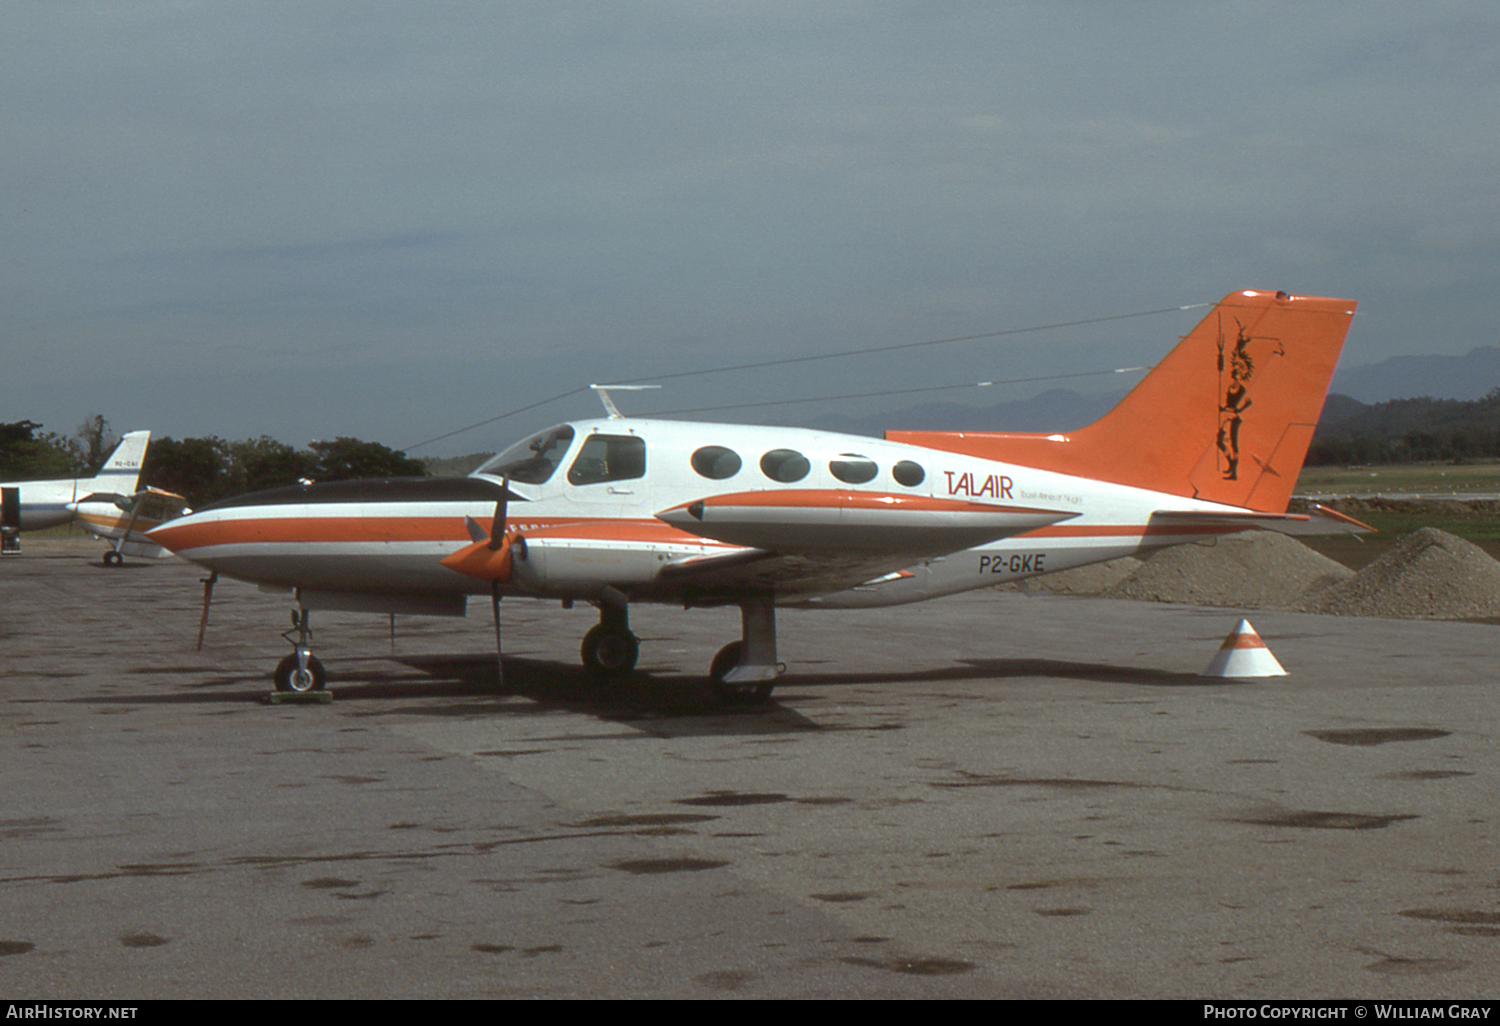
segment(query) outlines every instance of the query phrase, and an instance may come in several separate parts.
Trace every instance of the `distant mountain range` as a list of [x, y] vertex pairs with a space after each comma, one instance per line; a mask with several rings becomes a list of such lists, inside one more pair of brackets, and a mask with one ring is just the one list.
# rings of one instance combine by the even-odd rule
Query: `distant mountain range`
[[1378, 363], [1340, 369], [1335, 373], [1331, 390], [1369, 404], [1395, 399], [1425, 397], [1440, 399], [1474, 400], [1482, 398], [1492, 389], [1500, 386], [1500, 347], [1477, 347], [1464, 356], [1408, 356], [1394, 357]]
[[[1063, 432], [1092, 423], [1120, 401], [1126, 391], [1089, 395], [1057, 388], [1031, 398], [980, 407], [957, 403], [932, 403], [860, 417], [827, 415], [805, 420], [799, 425], [818, 429], [878, 437], [887, 429], [928, 430]], [[1398, 399], [1424, 397], [1476, 401], [1500, 386], [1500, 347], [1478, 347], [1463, 356], [1404, 356], [1336, 371], [1322, 420], [1326, 425], [1353, 417], [1372, 404]]]
[[[1056, 388], [1031, 398], [982, 407], [959, 403], [931, 403], [863, 416], [825, 415], [807, 418], [777, 417], [773, 422], [849, 434], [881, 437], [886, 430], [935, 430], [1065, 432], [1093, 423], [1126, 395], [1126, 390], [1089, 395]], [[1360, 417], [1372, 405], [1392, 400], [1428, 396], [1437, 399], [1478, 400], [1500, 385], [1500, 347], [1479, 347], [1462, 356], [1405, 356], [1337, 371], [1320, 422], [1320, 435], [1324, 435], [1335, 425]], [[488, 453], [454, 458], [452, 464], [434, 468], [432, 473], [463, 474], [480, 464]]]
[[940, 430], [1062, 432], [1091, 423], [1109, 410], [1125, 395], [1125, 391], [1096, 395], [1083, 395], [1069, 390], [1055, 389], [1031, 398], [980, 407], [957, 403], [932, 403], [861, 417], [829, 415], [808, 419], [803, 426], [835, 432], [880, 437], [885, 430]]

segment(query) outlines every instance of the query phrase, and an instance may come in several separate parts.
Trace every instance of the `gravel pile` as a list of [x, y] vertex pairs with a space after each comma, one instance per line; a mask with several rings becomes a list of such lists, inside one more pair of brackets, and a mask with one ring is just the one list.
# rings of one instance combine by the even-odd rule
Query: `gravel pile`
[[1288, 536], [1266, 531], [1251, 531], [1221, 538], [1210, 544], [1185, 544], [1156, 552], [1128, 577], [1101, 592], [1105, 597], [1238, 608], [1292, 609], [1322, 591], [1355, 577], [1348, 568], [1315, 552]]
[[1340, 615], [1435, 619], [1500, 617], [1500, 564], [1476, 545], [1429, 526], [1412, 533], [1351, 578], [1306, 599], [1295, 607], [1300, 611]]
[[1250, 531], [1208, 544], [1187, 544], [1161, 550], [1144, 561], [1129, 557], [1029, 579], [1020, 587], [1053, 593], [1250, 609], [1270, 609], [1338, 615], [1415, 619], [1461, 619], [1500, 618], [1500, 563], [1474, 544], [1429, 526], [1410, 534], [1357, 574], [1308, 548], [1293, 538], [1267, 531]]
[[1021, 589], [1043, 591], [1056, 594], [1098, 596], [1128, 578], [1142, 566], [1142, 560], [1128, 556], [1109, 561], [1046, 574], [1021, 581]]

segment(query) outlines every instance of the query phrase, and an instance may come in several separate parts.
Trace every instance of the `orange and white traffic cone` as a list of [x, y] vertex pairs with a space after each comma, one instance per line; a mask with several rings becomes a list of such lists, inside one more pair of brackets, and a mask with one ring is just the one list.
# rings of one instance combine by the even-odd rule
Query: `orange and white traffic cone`
[[1236, 678], [1283, 676], [1287, 673], [1248, 621], [1242, 619], [1234, 630], [1229, 634], [1208, 666], [1200, 675]]

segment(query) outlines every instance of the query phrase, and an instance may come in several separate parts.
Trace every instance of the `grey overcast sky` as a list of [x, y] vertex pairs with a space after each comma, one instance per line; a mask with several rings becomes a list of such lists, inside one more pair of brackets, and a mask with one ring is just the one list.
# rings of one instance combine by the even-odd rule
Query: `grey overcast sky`
[[[1345, 366], [1411, 353], [1455, 354], [1500, 341], [1500, 7], [1491, 0], [899, 2], [619, 0], [6, 0], [0, 7], [0, 422], [29, 418], [65, 434], [94, 412], [119, 429], [305, 441], [348, 434], [402, 447], [588, 383], [1210, 302], [1242, 286], [1359, 299]], [[923, 350], [665, 382], [665, 389], [621, 400], [635, 412], [1073, 373], [1155, 361], [1201, 314], [1179, 313]], [[422, 456], [491, 449], [533, 428], [599, 410], [585, 394], [415, 451]], [[1119, 379], [1082, 379], [937, 395], [983, 405], [1058, 385], [1103, 392]], [[906, 399], [723, 414], [720, 419], [796, 419], [824, 409], [862, 414]]]

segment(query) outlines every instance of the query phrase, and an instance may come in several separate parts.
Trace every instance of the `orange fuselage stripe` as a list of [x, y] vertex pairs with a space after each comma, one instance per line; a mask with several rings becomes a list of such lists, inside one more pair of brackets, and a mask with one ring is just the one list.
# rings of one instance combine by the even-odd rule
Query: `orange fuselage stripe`
[[[445, 542], [472, 542], [462, 519], [451, 516], [437, 517], [353, 517], [274, 517], [229, 519], [179, 526], [169, 524], [153, 533], [152, 539], [176, 551], [231, 544], [294, 543]], [[717, 545], [656, 520], [602, 520], [568, 521], [529, 528], [521, 532], [528, 538], [576, 539]]]

